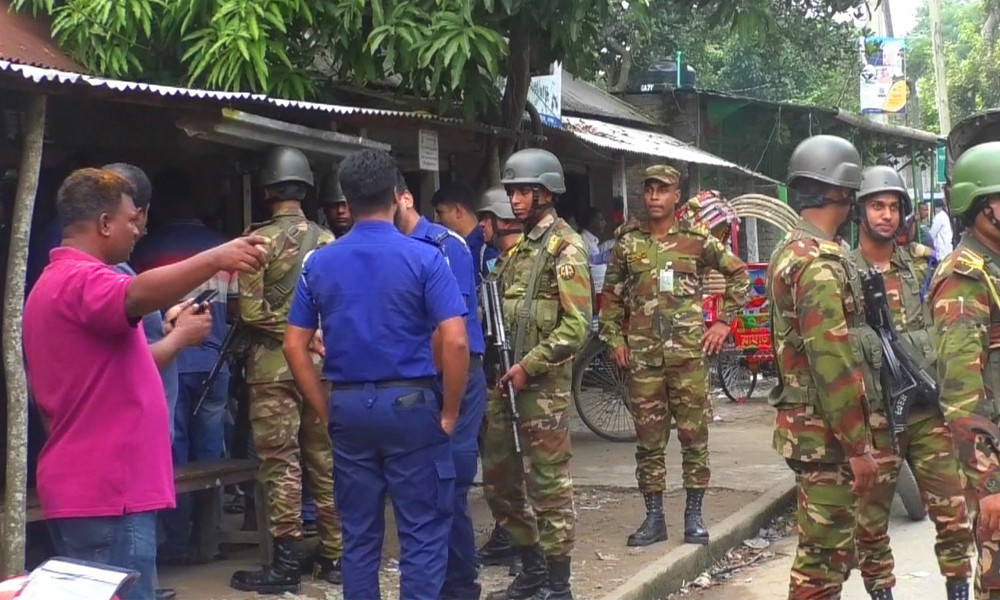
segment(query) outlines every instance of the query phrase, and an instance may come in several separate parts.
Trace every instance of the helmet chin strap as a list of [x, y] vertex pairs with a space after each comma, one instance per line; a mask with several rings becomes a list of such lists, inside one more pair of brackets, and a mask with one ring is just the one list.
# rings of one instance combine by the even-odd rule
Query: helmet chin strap
[[1000, 219], [997, 218], [991, 206], [987, 202], [983, 209], [983, 213], [987, 218], [987, 219], [998, 233], [1000, 233]]
[[532, 188], [532, 202], [531, 207], [525, 220], [525, 228], [529, 229], [535, 225], [541, 218], [541, 216], [553, 206], [553, 202], [542, 204], [539, 202], [540, 194], [540, 186], [535, 184]]

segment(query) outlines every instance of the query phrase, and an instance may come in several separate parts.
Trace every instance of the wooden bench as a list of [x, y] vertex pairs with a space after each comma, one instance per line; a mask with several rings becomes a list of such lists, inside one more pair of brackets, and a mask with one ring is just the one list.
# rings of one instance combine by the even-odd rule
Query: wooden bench
[[[177, 493], [193, 492], [196, 510], [195, 530], [199, 532], [199, 544], [197, 550], [197, 558], [202, 561], [210, 561], [217, 552], [220, 543], [258, 545], [264, 563], [270, 562], [272, 552], [268, 524], [267, 495], [263, 486], [257, 479], [258, 461], [249, 459], [220, 459], [212, 461], [200, 461], [175, 468], [174, 480]], [[254, 481], [254, 504], [258, 531], [248, 531], [224, 528], [222, 521], [222, 488], [227, 485]]]
[[[257, 479], [258, 461], [246, 459], [220, 459], [212, 461], [201, 461], [175, 468], [174, 479], [177, 494], [193, 492], [198, 517], [195, 526], [200, 533], [200, 541], [197, 551], [199, 560], [210, 561], [216, 553], [219, 543], [259, 545], [263, 562], [268, 563], [271, 559], [271, 542], [269, 534], [266, 490]], [[222, 522], [222, 488], [227, 485], [241, 483], [254, 480], [254, 503], [258, 531], [244, 531], [224, 528]], [[30, 523], [44, 520], [36, 489], [30, 489], [26, 499], [26, 521]], [[0, 503], [0, 515], [4, 507]]]

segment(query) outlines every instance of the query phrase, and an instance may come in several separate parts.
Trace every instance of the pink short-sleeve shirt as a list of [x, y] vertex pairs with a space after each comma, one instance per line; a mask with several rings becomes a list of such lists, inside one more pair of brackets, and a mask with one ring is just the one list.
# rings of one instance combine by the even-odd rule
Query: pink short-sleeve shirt
[[50, 261], [28, 296], [24, 312], [23, 336], [29, 384], [49, 435], [38, 458], [37, 489], [45, 518], [113, 516], [169, 508], [175, 504], [165, 391], [138, 319], [130, 322], [125, 311], [126, 290], [132, 277], [121, 274], [91, 255], [66, 246], [51, 250]]

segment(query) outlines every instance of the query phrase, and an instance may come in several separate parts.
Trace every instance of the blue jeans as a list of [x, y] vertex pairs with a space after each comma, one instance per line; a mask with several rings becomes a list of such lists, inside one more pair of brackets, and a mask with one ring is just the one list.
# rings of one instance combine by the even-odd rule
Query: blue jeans
[[481, 363], [477, 361], [470, 369], [467, 385], [456, 424], [451, 437], [456, 474], [453, 518], [449, 541], [447, 569], [441, 598], [448, 599], [480, 598], [481, 588], [478, 582], [478, 565], [473, 524], [468, 510], [467, 495], [477, 473], [478, 447], [477, 438], [480, 430], [486, 405], [487, 383]]
[[[197, 415], [192, 414], [202, 391], [202, 384], [208, 373], [181, 373], [178, 380], [179, 386], [174, 424], [174, 438], [172, 448], [174, 466], [182, 466], [194, 461], [222, 459], [224, 451], [224, 421], [229, 382], [229, 373], [220, 373], [215, 380], [211, 389]], [[186, 555], [191, 543], [191, 523], [193, 508], [190, 494], [179, 494], [177, 498], [177, 508], [163, 512], [164, 537], [162, 553], [165, 558], [178, 558]]]
[[452, 518], [455, 475], [450, 439], [440, 427], [440, 394], [433, 390], [403, 387], [377, 389], [370, 384], [361, 389], [334, 390], [330, 398], [329, 427], [334, 450], [334, 490], [343, 525], [343, 596], [345, 600], [367, 600], [380, 597], [379, 571], [384, 532], [384, 501], [387, 491], [391, 497], [399, 536], [400, 600], [422, 600], [440, 597], [445, 575]]
[[138, 572], [140, 577], [128, 587], [121, 600], [154, 600], [157, 576], [156, 569], [156, 512], [150, 511], [113, 517], [95, 517], [51, 519], [47, 523], [57, 554], [70, 558], [101, 563]]

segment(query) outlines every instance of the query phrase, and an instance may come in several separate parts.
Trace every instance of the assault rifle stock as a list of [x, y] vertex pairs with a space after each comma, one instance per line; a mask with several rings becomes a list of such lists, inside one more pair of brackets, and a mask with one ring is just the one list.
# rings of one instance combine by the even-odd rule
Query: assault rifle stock
[[861, 274], [862, 288], [864, 297], [866, 321], [878, 334], [881, 344], [886, 376], [883, 380], [888, 383], [888, 402], [886, 413], [891, 430], [890, 437], [894, 449], [898, 450], [897, 436], [905, 431], [908, 414], [913, 405], [937, 403], [939, 393], [938, 384], [931, 374], [923, 367], [911, 345], [900, 338], [894, 327], [888, 303], [884, 279], [882, 272], [872, 269]]
[[[484, 303], [484, 331], [485, 335], [496, 349], [500, 359], [502, 375], [507, 373], [512, 366], [513, 358], [513, 351], [505, 328], [499, 288], [499, 282], [495, 279], [488, 279], [481, 284]], [[516, 394], [512, 382], [508, 380], [506, 386], [506, 390], [509, 401], [510, 415], [514, 445], [518, 459], [522, 460], [522, 451], [518, 423], [518, 414], [516, 404]]]

